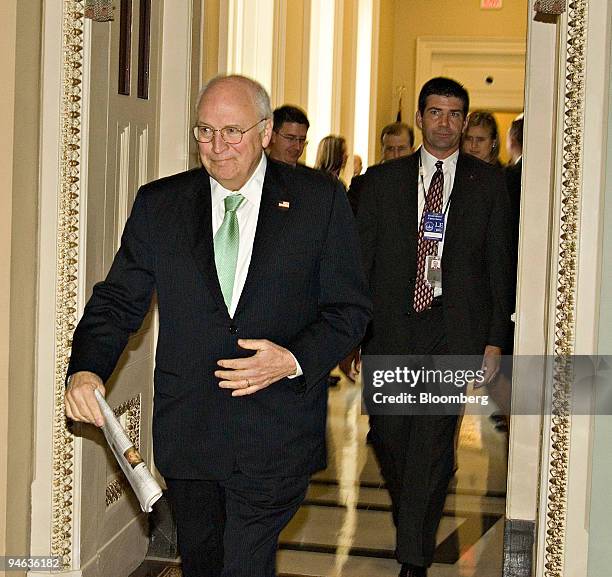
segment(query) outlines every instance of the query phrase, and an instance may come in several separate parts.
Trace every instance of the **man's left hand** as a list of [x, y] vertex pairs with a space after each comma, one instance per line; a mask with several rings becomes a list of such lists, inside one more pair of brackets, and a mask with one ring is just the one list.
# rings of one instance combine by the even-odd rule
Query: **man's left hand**
[[501, 359], [501, 355], [502, 351], [500, 347], [489, 345], [487, 345], [484, 352], [482, 365], [481, 369], [485, 371], [482, 382], [478, 383], [478, 387], [486, 385], [492, 382], [496, 377], [500, 371]]
[[245, 358], [219, 360], [217, 364], [225, 370], [217, 370], [214, 375], [222, 380], [219, 384], [220, 388], [235, 389], [231, 396], [242, 396], [252, 394], [268, 386], [281, 379], [295, 374], [297, 369], [293, 355], [285, 348], [265, 339], [238, 339], [238, 345], [242, 348], [257, 351], [253, 356]]

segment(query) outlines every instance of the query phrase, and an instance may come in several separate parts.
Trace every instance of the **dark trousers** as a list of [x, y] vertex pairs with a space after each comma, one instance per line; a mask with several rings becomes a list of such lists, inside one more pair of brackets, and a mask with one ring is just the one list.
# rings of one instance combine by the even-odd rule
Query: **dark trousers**
[[228, 479], [221, 481], [166, 479], [167, 485], [177, 524], [178, 545], [182, 560], [183, 577], [276, 577], [275, 562], [279, 534], [296, 512], [305, 497], [309, 476], [259, 479], [251, 478], [239, 472], [234, 472]]
[[[435, 549], [435, 536], [443, 511], [448, 485], [453, 475], [454, 465], [454, 439], [458, 419], [457, 415], [372, 415], [370, 419], [372, 443], [380, 468], [391, 498], [393, 517], [396, 528], [396, 556], [399, 562], [424, 567], [431, 565]], [[411, 317], [406, 354], [423, 355], [449, 355], [443, 327], [442, 306], [436, 306]]]

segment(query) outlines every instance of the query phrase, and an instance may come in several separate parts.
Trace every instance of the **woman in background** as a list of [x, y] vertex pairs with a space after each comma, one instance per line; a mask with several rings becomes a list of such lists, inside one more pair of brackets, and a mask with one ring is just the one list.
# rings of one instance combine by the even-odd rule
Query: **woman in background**
[[314, 168], [330, 174], [339, 180], [340, 175], [346, 164], [348, 156], [345, 137], [333, 135], [328, 135], [321, 140], [318, 147], [316, 160]]
[[[335, 135], [328, 135], [321, 140], [318, 146], [316, 159], [314, 168], [328, 174], [337, 181], [340, 182], [346, 191], [346, 187], [340, 179], [340, 175], [346, 164], [348, 156], [346, 142], [344, 137]], [[336, 387], [341, 377], [330, 373], [327, 380], [328, 387]]]
[[469, 114], [463, 134], [462, 141], [462, 151], [478, 158], [488, 163], [502, 166], [499, 158], [500, 146], [497, 122], [491, 113], [484, 111], [474, 111]]

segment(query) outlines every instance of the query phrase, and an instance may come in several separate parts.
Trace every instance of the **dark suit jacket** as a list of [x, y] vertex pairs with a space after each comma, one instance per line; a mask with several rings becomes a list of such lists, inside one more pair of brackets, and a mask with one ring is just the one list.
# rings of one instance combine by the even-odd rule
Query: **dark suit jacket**
[[[522, 157], [516, 164], [505, 166], [504, 171], [505, 179], [510, 201], [510, 207], [512, 222], [512, 229], [514, 248], [518, 248], [519, 225], [521, 192], [522, 182]], [[514, 255], [516, 258], [516, 249]]]
[[[442, 264], [443, 310], [446, 336], [450, 354], [482, 355], [486, 345], [505, 346], [509, 335], [511, 307], [511, 248], [508, 200], [503, 175], [499, 169], [467, 155], [459, 154], [448, 214]], [[411, 354], [411, 343], [406, 342], [407, 327], [414, 312], [413, 299], [417, 260], [418, 224], [418, 151], [413, 155], [369, 168], [360, 183], [361, 193], [357, 218], [365, 269], [373, 296], [374, 317], [363, 351], [367, 354]]]
[[[254, 245], [248, 276], [233, 320], [223, 301], [214, 262], [209, 175], [201, 168], [156, 181], [141, 187], [123, 234], [122, 243], [106, 280], [96, 286], [75, 333], [68, 374], [89, 369], [107, 381], [131, 333], [138, 329], [156, 290], [159, 309], [159, 336], [156, 357], [153, 434], [156, 465], [166, 477], [224, 479], [237, 467], [247, 475], [264, 477], [302, 475], [325, 467], [326, 378], [330, 369], [360, 341], [370, 316], [371, 305], [361, 267], [355, 226], [345, 193], [315, 171], [287, 166], [268, 160]], [[266, 338], [289, 349], [297, 358], [305, 375], [294, 379], [284, 379], [250, 396], [233, 398], [229, 390], [220, 389], [214, 373], [219, 359], [251, 355], [237, 346], [237, 338]], [[289, 202], [289, 210], [278, 207], [281, 201]]]
[[350, 183], [350, 187], [347, 193], [348, 200], [354, 215], [357, 215], [358, 210], [361, 191], [364, 181], [364, 175], [357, 175], [352, 178]]

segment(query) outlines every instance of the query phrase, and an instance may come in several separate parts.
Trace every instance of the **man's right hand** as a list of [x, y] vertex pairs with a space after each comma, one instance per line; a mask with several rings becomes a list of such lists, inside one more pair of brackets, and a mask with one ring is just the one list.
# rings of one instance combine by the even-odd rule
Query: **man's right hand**
[[94, 393], [97, 388], [104, 397], [105, 393], [105, 388], [102, 381], [99, 376], [91, 372], [85, 371], [79, 371], [70, 376], [70, 383], [67, 388], [65, 395], [65, 411], [67, 416], [74, 421], [79, 421], [94, 424], [99, 427], [104, 424], [104, 420]]

